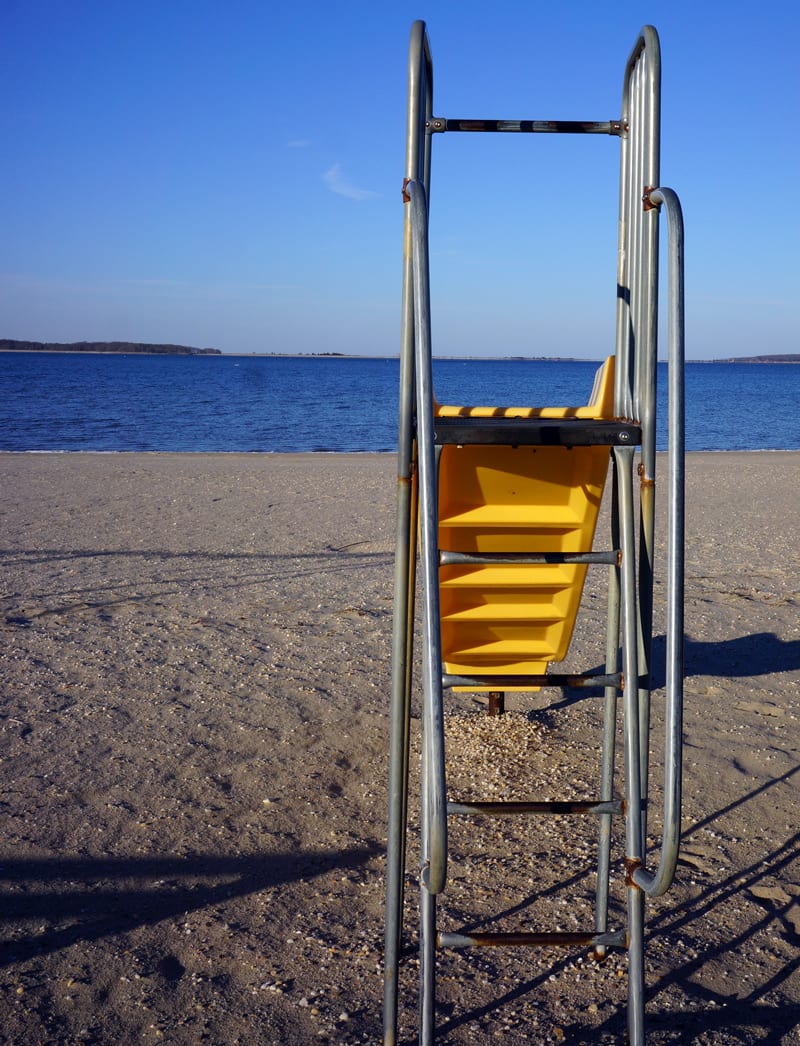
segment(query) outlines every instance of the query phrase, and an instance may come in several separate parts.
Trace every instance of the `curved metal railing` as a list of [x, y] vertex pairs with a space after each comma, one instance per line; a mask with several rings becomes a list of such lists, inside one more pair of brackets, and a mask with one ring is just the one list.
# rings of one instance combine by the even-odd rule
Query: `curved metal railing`
[[684, 565], [684, 293], [683, 261], [684, 251], [683, 217], [678, 197], [671, 188], [657, 188], [648, 193], [650, 203], [665, 210], [668, 230], [668, 455], [669, 475], [667, 577], [666, 680], [663, 835], [660, 858], [655, 874], [641, 867], [634, 871], [632, 880], [650, 896], [659, 896], [667, 891], [673, 879], [679, 853], [682, 772], [683, 670], [684, 596], [683, 587]]
[[424, 643], [422, 663], [423, 703], [423, 787], [422, 806], [423, 828], [422, 877], [427, 891], [435, 896], [445, 888], [447, 863], [447, 817], [442, 685], [441, 678], [442, 665], [439, 618], [437, 478], [434, 427], [434, 400], [432, 378], [427, 199], [422, 183], [411, 181], [405, 186], [409, 199], [413, 265], [415, 345], [417, 437], [420, 501], [420, 567], [422, 583]]

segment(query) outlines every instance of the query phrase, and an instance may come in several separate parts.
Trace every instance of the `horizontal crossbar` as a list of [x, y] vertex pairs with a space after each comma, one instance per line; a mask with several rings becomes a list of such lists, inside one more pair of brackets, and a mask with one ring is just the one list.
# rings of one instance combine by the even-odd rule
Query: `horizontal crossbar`
[[501, 675], [467, 676], [444, 673], [442, 677], [442, 685], [446, 688], [458, 687], [502, 690], [507, 688], [536, 689], [543, 687], [565, 688], [614, 687], [621, 689], [623, 681], [621, 673], [597, 675], [585, 674], [564, 674], [548, 673], [536, 675]]
[[603, 134], [619, 136], [621, 131], [621, 122], [617, 120], [607, 121], [524, 120], [496, 120], [437, 118], [426, 120], [426, 131], [431, 133], [456, 132], [547, 133], [592, 134]]
[[530, 814], [543, 815], [622, 814], [622, 801], [617, 799], [608, 801], [554, 801], [532, 802], [525, 801], [493, 802], [475, 802], [469, 803], [447, 802], [447, 814], [468, 816], [475, 815], [508, 816]]
[[572, 419], [437, 417], [434, 423], [434, 440], [437, 445], [546, 445], [569, 446], [637, 446], [641, 439], [641, 428], [637, 425], [620, 421]]
[[438, 933], [437, 938], [437, 948], [462, 949], [477, 947], [589, 947], [597, 948], [612, 947], [627, 947], [626, 936], [623, 931], [603, 933], [559, 932], [543, 933], [474, 933], [470, 934], [450, 933]]

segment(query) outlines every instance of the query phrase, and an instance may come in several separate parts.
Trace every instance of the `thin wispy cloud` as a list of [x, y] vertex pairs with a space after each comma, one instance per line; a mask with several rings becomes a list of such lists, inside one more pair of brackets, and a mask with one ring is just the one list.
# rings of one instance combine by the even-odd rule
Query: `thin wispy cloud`
[[336, 163], [324, 173], [323, 179], [331, 191], [352, 200], [361, 201], [376, 198], [379, 194], [373, 191], [359, 187], [349, 180], [343, 172], [340, 164]]
[[294, 139], [287, 142], [287, 148], [294, 149], [299, 149], [308, 148], [311, 144], [311, 139]]

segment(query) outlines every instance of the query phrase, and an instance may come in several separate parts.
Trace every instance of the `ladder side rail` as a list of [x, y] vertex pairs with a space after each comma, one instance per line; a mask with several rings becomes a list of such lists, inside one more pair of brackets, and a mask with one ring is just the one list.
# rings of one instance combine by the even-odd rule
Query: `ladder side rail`
[[[617, 301], [615, 365], [615, 417], [631, 421], [637, 420], [634, 408], [632, 366], [635, 348], [635, 331], [630, 285], [631, 280], [633, 224], [636, 209], [631, 205], [633, 172], [631, 160], [632, 144], [626, 131], [621, 140], [618, 250], [617, 279]], [[626, 128], [629, 124], [629, 113], [623, 110], [623, 123]]]
[[[416, 477], [414, 327], [413, 281], [410, 218], [404, 207], [403, 258], [397, 472], [397, 512], [394, 575], [388, 800], [383, 1024], [385, 1045], [392, 1046], [397, 1041], [398, 967], [402, 936], [408, 798], [410, 707], [413, 661], [418, 495]], [[432, 59], [423, 21], [412, 25], [409, 48], [406, 156], [405, 180], [422, 177], [427, 185], [430, 169], [430, 140], [423, 130], [432, 110]]]
[[620, 231], [625, 268], [621, 280], [621, 306], [624, 349], [629, 354], [623, 365], [625, 380], [625, 408], [631, 409], [642, 431], [640, 441], [638, 616], [639, 767], [643, 808], [641, 825], [643, 840], [646, 836], [649, 765], [649, 748], [655, 517], [658, 288], [658, 233], [659, 211], [646, 195], [659, 181], [660, 143], [660, 47], [656, 30], [646, 25], [641, 31], [627, 63], [623, 96], [623, 123], [626, 139], [622, 168], [623, 218]]
[[627, 74], [623, 94], [621, 120], [619, 207], [618, 228], [616, 336], [615, 343], [615, 415], [619, 418], [634, 420], [630, 371], [630, 361], [632, 353], [632, 339], [629, 279], [630, 262], [628, 249], [630, 217], [630, 196], [631, 164], [629, 158], [631, 150], [629, 131], [630, 119]]
[[410, 203], [412, 233], [416, 346], [417, 433], [419, 466], [420, 549], [423, 613], [423, 654], [422, 658], [424, 771], [423, 778], [423, 829], [422, 880], [426, 890], [433, 895], [440, 893], [445, 886], [447, 858], [447, 828], [441, 646], [439, 630], [439, 579], [437, 469], [434, 422], [434, 402], [432, 372], [427, 207], [424, 187], [419, 182], [410, 182], [407, 187]]
[[638, 130], [641, 140], [638, 147], [640, 170], [636, 210], [641, 222], [641, 236], [639, 264], [639, 333], [636, 339], [642, 349], [635, 356], [635, 405], [642, 430], [641, 449], [639, 565], [638, 590], [639, 636], [639, 707], [641, 796], [643, 807], [641, 828], [644, 854], [648, 817], [653, 606], [655, 535], [657, 377], [659, 209], [646, 202], [649, 187], [660, 184], [660, 47], [656, 31], [647, 25], [640, 34], [644, 42], [637, 87], [639, 115]]
[[420, 547], [420, 567], [422, 586], [423, 647], [421, 660], [423, 697], [422, 718], [420, 882], [420, 977], [419, 1046], [432, 1046], [435, 1036], [436, 900], [446, 883], [447, 861], [447, 819], [441, 645], [438, 570], [438, 455], [435, 443], [431, 340], [427, 202], [424, 185], [412, 180], [406, 186], [411, 223], [414, 299], [416, 396]]
[[648, 180], [646, 168], [648, 121], [646, 89], [647, 50], [646, 43], [630, 76], [631, 102], [629, 125], [632, 145], [631, 153], [632, 175], [630, 183], [631, 245], [630, 298], [632, 314], [633, 346], [632, 370], [633, 410], [642, 427], [639, 493], [639, 562], [637, 620], [638, 665], [639, 678], [629, 684], [638, 688], [639, 712], [639, 755], [640, 795], [643, 806], [641, 825], [643, 844], [646, 837], [646, 809], [648, 786], [650, 698], [648, 681], [650, 638], [653, 536], [654, 528], [654, 473], [644, 463], [654, 457], [648, 453], [647, 445], [652, 442], [652, 415], [648, 408], [652, 406], [648, 385], [648, 366], [653, 347], [647, 340], [652, 331], [647, 322], [655, 291], [648, 266], [648, 226], [656, 215], [647, 212], [642, 202], [646, 186], [654, 183]]
[[619, 503], [623, 557], [621, 583], [625, 685], [623, 692], [625, 754], [627, 903], [628, 911], [628, 1032], [631, 1043], [644, 1043], [644, 976], [643, 929], [645, 893], [632, 876], [644, 864], [648, 783], [650, 696], [650, 658], [652, 643], [652, 609], [655, 467], [655, 410], [656, 406], [658, 211], [642, 202], [648, 188], [659, 184], [660, 86], [660, 49], [656, 30], [646, 25], [640, 32], [627, 63], [623, 84], [618, 277], [616, 414], [636, 421], [641, 426], [638, 522], [638, 572], [634, 545], [633, 452], [617, 448]]
[[658, 289], [658, 208], [649, 203], [648, 191], [659, 184], [660, 140], [660, 54], [657, 34], [652, 27], [645, 25], [629, 60], [623, 92], [620, 206], [617, 371], [617, 415], [636, 419], [643, 427], [641, 449], [645, 477], [654, 479]]
[[680, 202], [674, 191], [668, 188], [657, 188], [648, 194], [652, 204], [664, 207], [668, 225], [668, 386], [669, 472], [667, 572], [667, 631], [663, 838], [658, 866], [653, 874], [643, 867], [634, 870], [633, 879], [649, 896], [660, 896], [667, 891], [673, 879], [679, 853], [682, 780], [682, 744], [684, 653], [684, 547], [685, 513], [684, 509], [685, 459], [684, 359], [685, 355], [684, 296], [684, 230]]
[[644, 1018], [643, 892], [632, 879], [631, 872], [643, 864], [644, 854], [643, 848], [640, 755], [637, 643], [638, 620], [636, 590], [636, 571], [634, 507], [634, 447], [614, 448], [618, 497], [621, 551], [620, 590], [622, 617], [624, 685], [622, 694], [625, 795], [625, 855], [628, 922], [628, 1027], [629, 1041], [637, 1046], [644, 1044], [643, 1024]]
[[658, 291], [658, 210], [645, 202], [647, 190], [660, 184], [660, 55], [657, 35], [652, 27], [645, 27], [642, 32], [645, 43], [641, 59], [637, 65], [636, 89], [637, 117], [631, 132], [637, 139], [638, 178], [635, 212], [638, 218], [640, 240], [637, 263], [638, 316], [637, 349], [635, 363], [635, 405], [638, 417], [644, 429], [642, 443], [642, 458], [647, 477], [654, 475], [655, 435], [655, 374], [657, 351]]
[[428, 195], [430, 188], [430, 139], [426, 129], [432, 118], [433, 90], [433, 68], [430, 46], [424, 21], [418, 20], [413, 23], [410, 36], [408, 72], [406, 166], [405, 177], [410, 180], [421, 181]]
[[657, 214], [643, 213], [641, 204], [645, 187], [655, 187], [659, 182], [660, 94], [660, 49], [657, 33], [652, 26], [644, 26], [628, 58], [624, 76], [620, 128], [621, 141], [620, 174], [617, 315], [616, 411], [619, 417], [639, 420], [648, 409], [654, 410], [654, 391], [651, 403], [647, 399], [651, 383], [646, 380], [649, 368], [655, 364], [657, 245]]
[[[421, 181], [428, 193], [430, 174], [430, 138], [425, 132], [425, 124], [432, 111], [433, 101], [433, 75], [431, 54], [424, 21], [417, 21], [412, 24], [409, 48], [408, 75], [407, 126], [404, 185], [411, 180]], [[411, 233], [411, 220], [408, 208], [404, 208], [403, 263], [400, 370], [400, 397], [398, 447], [398, 471], [401, 482], [407, 482], [411, 474], [413, 454], [414, 426], [414, 302]]]
[[[409, 569], [411, 537], [416, 525], [416, 508], [413, 487], [415, 476], [415, 362], [414, 289], [410, 215], [407, 206], [404, 213], [402, 298], [401, 317], [400, 384], [398, 431], [398, 510], [397, 557], [395, 567], [395, 592], [400, 594], [401, 607], [396, 604], [394, 620], [402, 634], [406, 603], [413, 598], [413, 564]], [[424, 132], [424, 124], [432, 109], [433, 76], [431, 55], [424, 22], [418, 20], [412, 26], [409, 50], [406, 159], [405, 180], [428, 178], [430, 166], [430, 139]], [[403, 636], [397, 636], [396, 649], [399, 657], [407, 644]]]
[[648, 187], [657, 183], [657, 166], [652, 163], [651, 153], [658, 136], [658, 128], [653, 119], [649, 52], [646, 44], [635, 75], [635, 116], [633, 124], [636, 143], [635, 197], [632, 202], [637, 218], [636, 270], [632, 296], [635, 303], [636, 347], [634, 366], [634, 408], [641, 425], [639, 482], [638, 667], [640, 790], [642, 806], [642, 854], [646, 853], [649, 783], [651, 700], [651, 676], [655, 519], [655, 442], [658, 291], [657, 267], [658, 211], [648, 208], [644, 201]]
[[[611, 801], [614, 794], [614, 781], [618, 708], [618, 686], [607, 686], [604, 691], [603, 732], [601, 750], [600, 799], [604, 802]], [[605, 814], [601, 816], [598, 846], [595, 915], [595, 928], [599, 934], [608, 929], [608, 912], [610, 885], [612, 829], [612, 815]], [[617, 674], [619, 667], [620, 605], [620, 557], [609, 566], [607, 586], [607, 604], [605, 670], [608, 675]], [[610, 456], [612, 473], [611, 482], [611, 544], [614, 549], [620, 550], [619, 503], [616, 459], [612, 452]], [[601, 946], [595, 949], [596, 958], [602, 959], [606, 953]]]
[[[431, 54], [424, 21], [417, 21], [412, 24], [409, 49], [408, 76], [407, 126], [404, 185], [411, 180], [422, 181], [428, 194], [430, 177], [430, 136], [425, 133], [425, 125], [433, 106], [433, 74]], [[415, 385], [414, 364], [414, 290], [412, 260], [411, 223], [409, 208], [404, 208], [403, 265], [400, 370], [400, 397], [398, 447], [398, 470], [400, 481], [407, 484], [412, 472], [414, 432], [414, 389]]]
[[387, 840], [385, 943], [384, 952], [384, 1043], [393, 1046], [396, 1034], [398, 990], [398, 965], [402, 942], [408, 801], [410, 734], [410, 702], [413, 668], [413, 638], [415, 603], [417, 497], [414, 477], [408, 483], [399, 483], [395, 563], [390, 722]]

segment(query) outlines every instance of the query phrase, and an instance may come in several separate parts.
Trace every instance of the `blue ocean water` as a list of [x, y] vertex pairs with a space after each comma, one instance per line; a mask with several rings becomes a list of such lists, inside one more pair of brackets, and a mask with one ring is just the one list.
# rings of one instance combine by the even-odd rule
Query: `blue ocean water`
[[[396, 358], [179, 356], [4, 353], [0, 355], [0, 449], [20, 451], [395, 451], [399, 369]], [[800, 365], [768, 365], [688, 363], [686, 370], [687, 450], [759, 450], [800, 449]], [[442, 402], [503, 404], [578, 405], [587, 401], [597, 363], [514, 360], [437, 360], [434, 367], [437, 396]], [[666, 434], [662, 418], [658, 438], [659, 449], [666, 449]], [[666, 368], [660, 364], [659, 386], [666, 387]]]

